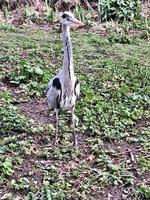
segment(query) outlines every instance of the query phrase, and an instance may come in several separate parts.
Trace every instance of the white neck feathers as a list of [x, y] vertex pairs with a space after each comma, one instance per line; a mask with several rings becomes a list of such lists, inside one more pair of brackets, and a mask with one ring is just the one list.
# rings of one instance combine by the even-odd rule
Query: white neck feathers
[[73, 61], [72, 46], [70, 36], [70, 27], [65, 25], [62, 25], [63, 36], [64, 50], [63, 68], [65, 71], [65, 73], [67, 73], [69, 77], [69, 79], [72, 79], [72, 77], [74, 74]]

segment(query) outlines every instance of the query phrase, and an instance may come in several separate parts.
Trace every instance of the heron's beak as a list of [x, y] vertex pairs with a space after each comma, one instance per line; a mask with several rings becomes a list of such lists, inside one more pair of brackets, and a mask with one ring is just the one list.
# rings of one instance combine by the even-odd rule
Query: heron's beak
[[73, 22], [72, 25], [77, 27], [85, 25], [82, 23], [82, 22], [75, 18], [74, 18], [72, 22]]

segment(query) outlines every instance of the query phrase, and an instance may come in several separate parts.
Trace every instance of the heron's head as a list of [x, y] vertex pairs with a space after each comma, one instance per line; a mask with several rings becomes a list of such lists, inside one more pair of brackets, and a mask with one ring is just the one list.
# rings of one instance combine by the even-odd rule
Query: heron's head
[[74, 17], [74, 15], [70, 12], [66, 11], [62, 14], [61, 19], [62, 26], [64, 23], [64, 25], [68, 26], [72, 25], [70, 26], [79, 26], [83, 25], [83, 23]]

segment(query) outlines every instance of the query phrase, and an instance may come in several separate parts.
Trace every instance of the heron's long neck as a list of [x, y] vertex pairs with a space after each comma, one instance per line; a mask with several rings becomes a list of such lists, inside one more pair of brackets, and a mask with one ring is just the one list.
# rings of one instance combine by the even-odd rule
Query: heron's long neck
[[67, 73], [69, 77], [69, 79], [72, 79], [73, 73], [74, 75], [73, 61], [72, 46], [70, 36], [70, 27], [65, 25], [62, 26], [63, 36], [64, 50], [64, 54], [63, 67], [65, 71], [66, 75]]

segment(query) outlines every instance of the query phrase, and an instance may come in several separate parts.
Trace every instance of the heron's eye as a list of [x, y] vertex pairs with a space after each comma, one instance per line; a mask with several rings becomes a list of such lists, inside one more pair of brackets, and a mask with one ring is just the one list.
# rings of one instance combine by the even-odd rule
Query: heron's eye
[[65, 18], [69, 21], [71, 21], [69, 17], [67, 17]]

